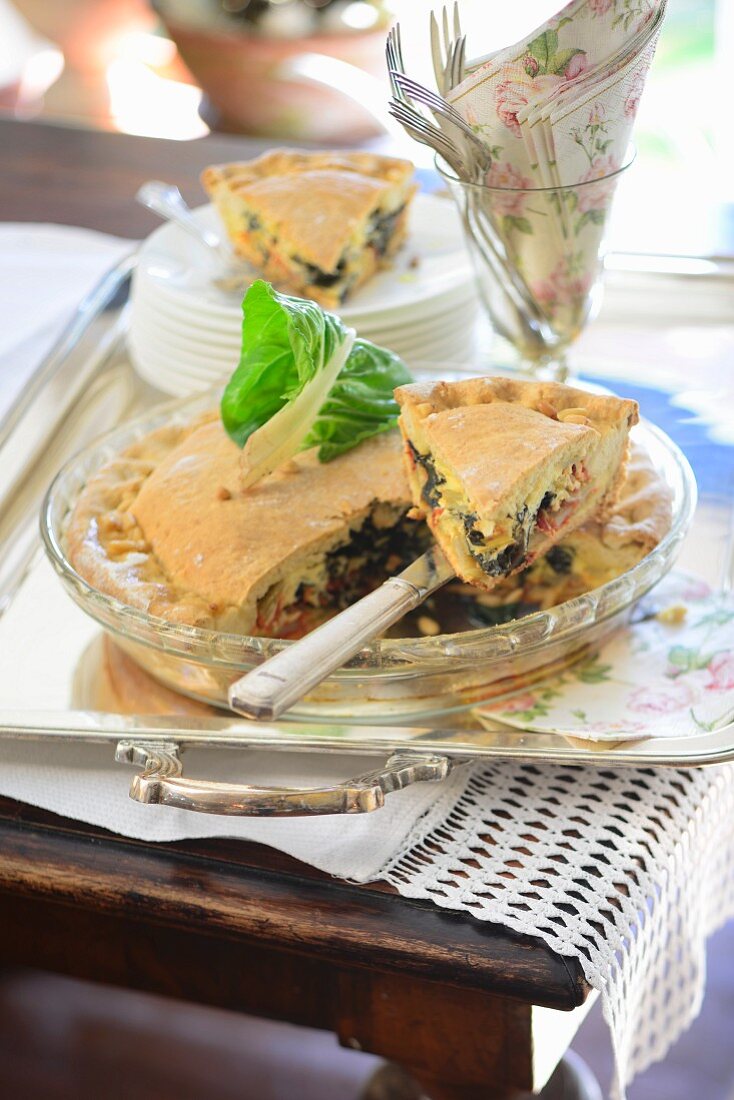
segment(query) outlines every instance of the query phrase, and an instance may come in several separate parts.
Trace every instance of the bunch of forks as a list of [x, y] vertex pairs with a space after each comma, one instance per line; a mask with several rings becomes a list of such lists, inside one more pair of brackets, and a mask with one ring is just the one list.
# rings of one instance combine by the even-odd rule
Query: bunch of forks
[[[451, 27], [447, 7], [443, 9], [440, 29], [435, 13], [431, 13], [431, 42], [435, 76], [440, 95], [407, 76], [403, 59], [400, 25], [396, 24], [388, 34], [386, 50], [387, 67], [393, 96], [389, 105], [390, 113], [414, 139], [430, 147], [447, 162], [460, 178], [478, 182], [489, 168], [490, 160], [487, 148], [464, 119], [446, 99], [446, 95], [464, 79], [466, 68], [466, 36], [462, 33], [458, 6], [455, 2]], [[427, 107], [437, 121], [431, 121], [415, 104]]]

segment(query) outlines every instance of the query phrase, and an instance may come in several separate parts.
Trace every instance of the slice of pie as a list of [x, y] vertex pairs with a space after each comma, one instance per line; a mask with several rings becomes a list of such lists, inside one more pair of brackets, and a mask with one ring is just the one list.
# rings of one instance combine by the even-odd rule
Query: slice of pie
[[636, 402], [591, 394], [559, 384], [487, 377], [455, 382], [415, 384], [398, 388], [394, 393], [401, 407], [400, 428], [405, 440], [408, 472], [416, 514], [424, 516], [452, 566], [464, 581], [491, 590], [501, 578], [523, 570], [565, 536], [595, 515], [603, 515], [616, 499], [623, 479], [629, 429], [639, 419]]
[[669, 530], [672, 522], [672, 490], [655, 467], [647, 452], [637, 444], [631, 443], [626, 475], [618, 498], [606, 516], [591, 519], [565, 537], [518, 575], [504, 579], [490, 592], [482, 592], [477, 595], [485, 606], [501, 608], [547, 609], [599, 587], [627, 572], [653, 550]]
[[93, 586], [123, 602], [170, 621], [237, 633], [296, 638], [371, 590], [420, 555], [430, 537], [425, 527], [406, 518], [411, 504], [397, 430], [373, 437], [326, 465], [319, 462], [316, 449], [304, 452], [247, 491], [240, 490], [239, 452], [214, 413], [200, 422], [155, 431], [120, 455], [92, 477], [78, 499], [66, 535], [67, 551], [74, 568]]
[[364, 152], [306, 153], [276, 149], [252, 161], [208, 167], [202, 175], [202, 184], [219, 212], [237, 254], [250, 263], [280, 290], [311, 298], [327, 308], [336, 308], [396, 253], [406, 237], [409, 205], [417, 187], [413, 181], [414, 166], [408, 161]]

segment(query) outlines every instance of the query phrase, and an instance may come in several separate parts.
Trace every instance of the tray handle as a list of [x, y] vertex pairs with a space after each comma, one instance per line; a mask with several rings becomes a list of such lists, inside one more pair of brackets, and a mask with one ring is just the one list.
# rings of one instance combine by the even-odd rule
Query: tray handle
[[384, 805], [386, 795], [418, 782], [437, 782], [447, 777], [455, 760], [433, 754], [399, 753], [391, 755], [382, 768], [332, 786], [298, 789], [241, 785], [223, 782], [185, 779], [177, 743], [168, 741], [162, 742], [119, 741], [117, 745], [116, 761], [141, 766], [143, 771], [132, 780], [129, 797], [141, 803], [167, 805], [196, 812], [232, 816], [308, 816], [373, 812]]

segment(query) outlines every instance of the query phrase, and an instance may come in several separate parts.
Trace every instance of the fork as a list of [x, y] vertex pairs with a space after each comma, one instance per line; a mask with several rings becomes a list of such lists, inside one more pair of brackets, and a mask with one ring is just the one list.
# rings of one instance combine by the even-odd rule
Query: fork
[[[424, 104], [435, 114], [458, 127], [475, 146], [483, 163], [486, 156], [486, 149], [457, 110], [445, 100], [409, 77], [406, 72], [403, 56], [400, 24], [396, 23], [388, 33], [386, 44], [386, 59], [391, 88], [395, 99], [404, 102], [411, 98], [421, 102], [425, 96]], [[458, 9], [455, 13], [455, 19], [458, 19]]]
[[442, 10], [442, 35], [435, 12], [431, 12], [430, 21], [430, 33], [433, 64], [437, 85], [444, 96], [464, 79], [466, 37], [462, 33], [458, 5], [455, 1], [453, 8], [453, 35], [449, 28], [449, 17], [447, 5]]
[[449, 56], [448, 67], [448, 80], [449, 86], [446, 92], [452, 90], [464, 80], [466, 72], [466, 35], [461, 35], [452, 45]]
[[[510, 263], [495, 232], [491, 231], [487, 222], [480, 214], [481, 196], [470, 194], [460, 206], [460, 213], [469, 233], [481, 242], [485, 262], [491, 267], [508, 303], [525, 329], [528, 343], [534, 342], [538, 331], [545, 322], [522, 277]], [[466, 165], [462, 154], [450, 138], [405, 101], [392, 99], [389, 105], [390, 114], [398, 121], [414, 139], [431, 148], [446, 160], [460, 180], [468, 178]]]
[[[409, 77], [406, 72], [403, 57], [400, 24], [396, 23], [387, 34], [386, 57], [389, 78], [394, 100], [390, 113], [406, 130], [412, 137], [441, 155], [454, 169], [459, 176], [472, 180], [489, 169], [490, 153], [456, 109], [445, 100]], [[452, 145], [440, 139], [435, 128], [427, 129], [425, 116], [415, 110], [415, 104], [412, 99], [423, 103], [432, 111], [438, 122], [439, 126]], [[474, 155], [465, 148], [468, 140]], [[460, 132], [459, 143], [455, 140], [457, 128]], [[453, 15], [458, 26], [458, 9]], [[397, 107], [399, 103], [404, 105], [405, 110], [401, 111]], [[447, 132], [447, 125], [455, 128]], [[464, 170], [465, 163], [470, 171]]]
[[[461, 214], [469, 232], [482, 241], [485, 262], [491, 266], [507, 300], [522, 324], [525, 318], [530, 318], [528, 340], [532, 341], [537, 330], [545, 323], [545, 319], [529, 291], [520, 273], [511, 264], [499, 237], [493, 228], [491, 215], [484, 219], [480, 213], [482, 195], [470, 193], [466, 199]], [[431, 148], [445, 160], [460, 179], [471, 181], [473, 168], [472, 164], [467, 165], [466, 156], [449, 136], [431, 122], [406, 100], [393, 98], [389, 104], [389, 112], [406, 130], [414, 139]]]
[[463, 138], [470, 143], [470, 159], [473, 160], [477, 175], [484, 175], [491, 165], [491, 154], [488, 148], [454, 107], [441, 97], [402, 72], [395, 71], [390, 73], [391, 78], [408, 98], [428, 108], [432, 113], [460, 130]]
[[469, 178], [470, 166], [467, 166], [466, 157], [451, 138], [422, 114], [406, 100], [394, 98], [390, 100], [388, 108], [390, 115], [398, 121], [414, 139], [431, 148], [443, 158], [460, 178]]
[[[434, 150], [449, 164], [458, 178], [468, 182], [475, 182], [479, 174], [477, 160], [487, 171], [489, 151], [453, 106], [406, 75], [404, 68], [400, 27], [396, 24], [387, 37], [386, 54], [389, 76], [394, 95], [389, 104], [389, 112], [414, 139]], [[483, 207], [481, 194], [469, 193], [459, 205], [461, 216], [470, 235], [478, 241], [486, 263], [491, 267], [509, 305], [525, 332], [528, 343], [533, 343], [548, 323], [535, 301], [521, 274], [511, 263], [491, 213]], [[414, 98], [425, 105], [446, 122], [459, 129], [463, 139], [461, 148], [450, 134], [430, 121], [410, 102]], [[443, 17], [444, 39], [448, 47], [451, 42], [448, 24], [448, 13], [444, 7]], [[454, 30], [460, 30], [458, 8], [454, 7]], [[466, 147], [469, 140], [474, 154], [467, 155]]]
[[386, 43], [386, 59], [389, 78], [393, 95], [397, 100], [404, 100], [405, 96], [395, 79], [395, 73], [405, 73], [405, 66], [403, 58], [400, 25], [397, 21], [388, 32]]

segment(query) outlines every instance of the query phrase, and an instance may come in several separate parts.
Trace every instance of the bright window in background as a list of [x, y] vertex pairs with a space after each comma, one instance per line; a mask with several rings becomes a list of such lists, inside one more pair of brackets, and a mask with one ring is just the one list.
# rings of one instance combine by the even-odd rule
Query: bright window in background
[[[620, 191], [615, 221], [614, 247], [629, 251], [668, 253], [713, 254], [725, 252], [723, 205], [727, 200], [723, 167], [726, 151], [721, 144], [727, 135], [718, 132], [716, 116], [718, 68], [717, 51], [724, 49], [724, 42], [717, 42], [717, 33], [724, 34], [723, 24], [717, 20], [716, 0], [670, 0], [651, 73], [640, 106], [634, 136], [639, 158]], [[733, 0], [720, 0], [721, 4], [731, 4]]]
[[[653, 65], [639, 111], [634, 138], [638, 151], [638, 159], [619, 188], [612, 234], [612, 247], [619, 251], [701, 255], [734, 255], [734, 121], [731, 114], [734, 101], [729, 75], [734, 69], [734, 0], [670, 0]], [[463, 25], [468, 37], [468, 56], [475, 57], [517, 40], [562, 7], [560, 0], [527, 0], [513, 4], [482, 0], [459, 0]], [[428, 12], [439, 5], [422, 0], [393, 0], [402, 26], [407, 68], [433, 87], [428, 40]]]

